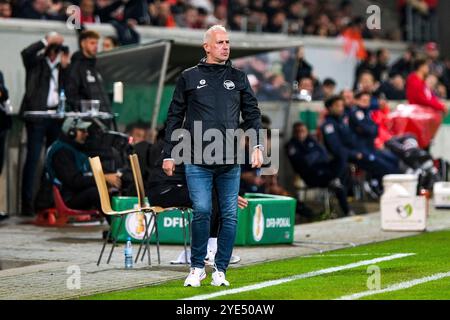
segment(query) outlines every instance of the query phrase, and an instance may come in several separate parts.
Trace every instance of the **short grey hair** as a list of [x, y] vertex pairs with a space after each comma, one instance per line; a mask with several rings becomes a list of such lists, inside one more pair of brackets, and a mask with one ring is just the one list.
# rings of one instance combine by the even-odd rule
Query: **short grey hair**
[[203, 39], [203, 43], [207, 43], [209, 40], [211, 36], [212, 32], [220, 30], [221, 31], [227, 32], [226, 28], [224, 26], [220, 25], [212, 25], [205, 33]]

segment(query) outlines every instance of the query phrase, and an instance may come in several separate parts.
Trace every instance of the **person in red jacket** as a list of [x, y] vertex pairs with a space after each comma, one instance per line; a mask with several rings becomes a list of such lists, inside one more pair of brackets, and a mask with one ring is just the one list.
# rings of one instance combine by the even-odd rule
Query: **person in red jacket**
[[438, 99], [425, 84], [425, 79], [429, 72], [429, 68], [427, 60], [423, 59], [417, 59], [414, 65], [414, 71], [408, 77], [406, 83], [406, 96], [409, 103], [433, 108], [433, 109], [447, 113], [447, 106]]

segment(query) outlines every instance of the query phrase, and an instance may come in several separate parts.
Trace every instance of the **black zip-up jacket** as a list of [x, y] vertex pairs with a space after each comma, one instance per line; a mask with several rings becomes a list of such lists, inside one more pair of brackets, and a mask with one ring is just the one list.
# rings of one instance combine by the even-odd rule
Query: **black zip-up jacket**
[[[58, 140], [71, 146], [73, 149], [63, 147], [53, 153], [51, 159], [47, 159], [49, 165], [51, 166], [56, 178], [61, 182], [61, 193], [65, 201], [70, 200], [74, 194], [78, 193], [90, 187], [95, 187], [96, 185], [94, 177], [90, 174], [88, 175], [82, 172], [77, 166], [76, 157], [83, 157], [87, 159], [87, 157], [84, 153], [84, 145], [81, 145], [63, 135]], [[49, 157], [50, 150], [47, 155]]]
[[[51, 71], [44, 54], [39, 54], [39, 52], [45, 48], [45, 44], [41, 41], [38, 41], [25, 48], [21, 53], [24, 66], [26, 70], [26, 74], [25, 93], [21, 105], [20, 114], [22, 117], [25, 111], [43, 111], [47, 110], [47, 101], [49, 90], [51, 74]], [[59, 64], [59, 78], [58, 80], [59, 88], [64, 88], [64, 86], [67, 82], [68, 68], [63, 68]], [[26, 119], [27, 121], [38, 122], [39, 120]]]
[[[8, 91], [6, 87], [4, 81], [3, 74], [0, 70], [0, 125], [0, 136], [7, 130], [11, 128], [12, 122], [11, 117], [7, 114], [5, 109], [4, 108], [4, 104], [6, 100], [8, 100], [9, 96]], [[0, 157], [0, 173], [2, 168], [1, 164], [2, 160]], [[3, 156], [1, 155], [0, 155], [1, 158]], [[0, 148], [2, 148], [1, 144]], [[1, 151], [0, 149], [0, 153], [2, 153]]]
[[111, 105], [110, 100], [104, 86], [103, 80], [96, 68], [96, 58], [89, 58], [84, 56], [80, 50], [72, 55], [68, 82], [66, 86], [66, 90], [67, 102], [76, 110], [81, 111], [81, 100], [100, 100], [100, 111], [111, 112]]
[[[257, 133], [257, 144], [260, 144], [259, 133], [261, 126], [261, 115], [256, 98], [251, 88], [246, 74], [242, 71], [232, 67], [230, 59], [224, 64], [207, 64], [204, 57], [197, 66], [184, 70], [178, 80], [168, 114], [165, 136], [164, 157], [171, 158], [171, 152], [177, 141], [171, 142], [171, 134], [177, 129], [182, 127], [190, 132], [192, 144], [194, 140], [194, 121], [200, 121], [202, 126], [201, 133], [197, 132], [197, 138], [200, 133], [202, 138], [205, 131], [212, 128], [217, 129], [222, 133], [223, 139], [223, 164], [236, 163], [236, 147], [232, 156], [226, 154], [226, 130], [231, 129], [235, 130], [239, 128], [240, 114], [244, 120], [243, 129], [255, 129]], [[191, 164], [212, 165], [205, 162], [202, 156], [201, 162], [194, 162], [194, 145], [191, 149]], [[201, 144], [202, 154], [210, 142], [195, 141]]]

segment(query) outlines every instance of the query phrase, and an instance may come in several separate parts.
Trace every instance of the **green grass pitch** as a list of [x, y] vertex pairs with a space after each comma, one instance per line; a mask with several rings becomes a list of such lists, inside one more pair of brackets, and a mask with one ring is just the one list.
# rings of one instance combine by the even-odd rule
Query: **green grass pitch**
[[[379, 289], [383, 289], [389, 286], [437, 274], [450, 272], [450, 230], [435, 232], [346, 249], [331, 251], [326, 253], [270, 262], [244, 267], [228, 269], [227, 278], [232, 286], [218, 288], [210, 285], [211, 278], [209, 274], [200, 288], [183, 287], [183, 279], [172, 281], [157, 285], [125, 291], [107, 293], [81, 298], [98, 300], [121, 299], [148, 299], [155, 300], [180, 299], [213, 293], [224, 290], [235, 289], [264, 282], [320, 270], [332, 267], [337, 267], [361, 261], [384, 257], [398, 253], [414, 253], [414, 255], [392, 260], [375, 263], [373, 268], [368, 270], [369, 265], [338, 271], [254, 290], [215, 297], [212, 299], [245, 299], [249, 300], [270, 299], [290, 300], [305, 299], [336, 299], [349, 295], [374, 289], [373, 285], [379, 280]], [[360, 299], [450, 299], [450, 277], [446, 277], [436, 280], [430, 281], [408, 288], [382, 293], [368, 295]], [[374, 269], [380, 270], [377, 272], [367, 272]], [[274, 247], [266, 250], [278, 250]]]

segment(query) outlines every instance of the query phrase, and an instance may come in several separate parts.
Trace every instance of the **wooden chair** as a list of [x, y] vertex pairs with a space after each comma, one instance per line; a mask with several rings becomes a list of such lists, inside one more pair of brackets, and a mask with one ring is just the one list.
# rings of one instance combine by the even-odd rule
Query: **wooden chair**
[[[144, 185], [141, 171], [137, 154], [134, 154], [129, 156], [130, 161], [136, 188], [137, 195], [138, 199], [138, 208], [144, 213], [150, 213], [150, 219], [145, 219], [145, 232], [137, 254], [135, 260], [137, 262], [143, 245], [145, 242], [145, 248], [141, 260], [142, 261], [148, 249], [149, 262], [150, 260], [150, 246], [149, 246], [151, 235], [155, 232], [157, 251], [158, 260], [158, 264], [160, 264], [160, 255], [159, 236], [157, 222], [157, 215], [165, 210], [161, 207], [152, 207], [148, 206], [145, 200], [146, 198]], [[152, 226], [150, 231], [150, 226]]]
[[[101, 203], [101, 208], [104, 214], [113, 217], [120, 217], [119, 227], [116, 232], [120, 232], [123, 222], [125, 216], [131, 213], [144, 213], [145, 222], [147, 225], [146, 217], [144, 211], [140, 208], [133, 209], [120, 211], [114, 211], [111, 206], [108, 189], [105, 178], [100, 159], [98, 156], [93, 158], [89, 158], [89, 160], [95, 180], [99, 194]], [[113, 235], [110, 228], [104, 242], [97, 264], [97, 266], [100, 264], [104, 251], [110, 236], [113, 238], [113, 242], [109, 256], [107, 262], [108, 265], [112, 256], [113, 251], [117, 241], [117, 237], [115, 234]], [[145, 209], [147, 213], [153, 209], [149, 207]], [[150, 255], [149, 251], [149, 265], [151, 264]]]
[[[157, 223], [157, 215], [164, 212], [168, 212], [174, 210], [180, 210], [182, 217], [183, 226], [185, 261], [187, 263], [187, 236], [185, 220], [185, 215], [190, 220], [191, 209], [184, 207], [170, 207], [166, 208], [158, 207], [149, 207], [145, 202], [145, 190], [137, 154], [134, 154], [129, 156], [138, 197], [138, 206], [144, 211], [149, 211], [150, 208], [152, 212], [151, 219], [148, 220], [148, 225], [146, 225], [146, 230], [143, 241], [142, 241], [135, 259], [137, 262], [143, 243], [145, 243], [145, 248], [140, 261], [144, 258], [147, 249], [149, 251], [149, 242], [154, 230], [155, 231], [157, 250], [158, 258], [158, 262], [160, 265], [160, 254], [159, 237]], [[152, 221], [154, 222], [149, 234], [147, 231]], [[189, 233], [191, 236], [191, 228]], [[190, 229], [190, 222], [189, 227]]]

